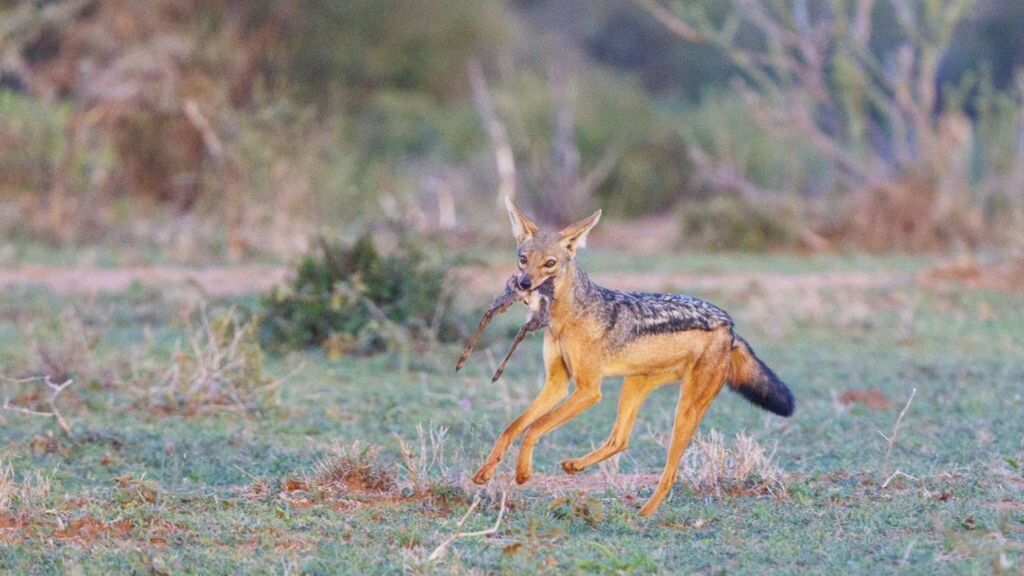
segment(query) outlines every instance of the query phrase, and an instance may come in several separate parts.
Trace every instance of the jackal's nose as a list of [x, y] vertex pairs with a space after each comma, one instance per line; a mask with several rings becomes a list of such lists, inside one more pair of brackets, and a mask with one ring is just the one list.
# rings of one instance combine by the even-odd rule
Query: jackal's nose
[[521, 289], [526, 290], [531, 289], [532, 283], [529, 277], [524, 276], [519, 279], [518, 284]]

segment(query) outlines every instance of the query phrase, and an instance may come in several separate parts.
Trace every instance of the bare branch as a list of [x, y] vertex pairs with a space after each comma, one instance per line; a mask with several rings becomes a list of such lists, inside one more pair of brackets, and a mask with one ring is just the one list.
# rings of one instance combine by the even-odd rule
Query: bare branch
[[[698, 176], [707, 184], [713, 188], [733, 191], [738, 193], [751, 204], [762, 202], [769, 198], [782, 196], [778, 191], [770, 190], [764, 188], [746, 178], [734, 164], [728, 161], [714, 160], [703, 150], [695, 146], [691, 146], [688, 151], [688, 155], [696, 167]], [[807, 226], [795, 220], [792, 225], [794, 231], [802, 242], [807, 248], [816, 252], [825, 252], [832, 249], [831, 243]]]
[[480, 502], [479, 495], [476, 496], [469, 508], [462, 518], [457, 522], [454, 533], [441, 543], [428, 557], [428, 561], [433, 562], [442, 558], [445, 554], [452, 543], [456, 540], [462, 538], [489, 536], [497, 533], [504, 515], [506, 508], [507, 492], [503, 491], [501, 500], [500, 509], [495, 524], [490, 528], [483, 530], [471, 532], [462, 532], [461, 530], [466, 521], [478, 507]]
[[208, 151], [213, 160], [219, 165], [225, 161], [225, 148], [220, 138], [217, 134], [208, 118], [202, 112], [197, 101], [190, 98], [184, 101], [183, 108], [186, 117], [195, 129], [199, 132]]
[[549, 219], [560, 225], [568, 224], [576, 213], [583, 198], [577, 194], [581, 191], [579, 186], [581, 157], [575, 138], [575, 103], [577, 87], [568, 65], [567, 58], [562, 51], [558, 51], [550, 58], [550, 67], [548, 76], [551, 102], [551, 136], [549, 178], [550, 193], [545, 196], [543, 210], [547, 214]]
[[885, 488], [895, 475], [890, 476], [889, 472], [891, 464], [894, 449], [902, 421], [916, 395], [917, 389], [915, 387], [899, 415], [895, 423], [891, 434], [887, 436], [879, 431], [880, 435], [887, 440], [887, 449], [882, 476], [887, 478], [881, 487]]
[[901, 476], [916, 481], [920, 481], [920, 479], [914, 476], [904, 473], [900, 471], [896, 471], [883, 482], [880, 487], [884, 489], [897, 477]]
[[497, 201], [500, 206], [505, 198], [514, 198], [517, 186], [517, 179], [514, 155], [509, 140], [506, 128], [498, 116], [486, 80], [481, 63], [476, 59], [471, 59], [467, 65], [467, 69], [474, 105], [483, 123], [492, 147], [495, 158], [499, 181]]
[[698, 146], [691, 146], [688, 150], [688, 156], [696, 168], [698, 177], [706, 184], [713, 188], [737, 192], [746, 199], [754, 201], [761, 200], [775, 193], [774, 191], [767, 191], [745, 177], [733, 163], [727, 160], [713, 160], [709, 154]]
[[22, 384], [34, 382], [43, 382], [50, 391], [50, 396], [46, 399], [46, 403], [50, 410], [47, 412], [35, 410], [12, 404], [10, 398], [5, 398], [2, 408], [4, 410], [32, 416], [53, 417], [61, 431], [68, 437], [73, 437], [70, 425], [60, 412], [56, 405], [57, 398], [72, 384], [73, 380], [69, 379], [60, 384], [53, 383], [50, 376], [21, 379], [12, 379], [4, 377], [0, 378], [11, 383]]
[[863, 48], [867, 46], [871, 36], [872, 26], [871, 16], [875, 5], [875, 0], [858, 0], [855, 10], [852, 26], [852, 36], [859, 46]]
[[638, 5], [645, 9], [669, 31], [679, 37], [689, 42], [700, 43], [707, 42], [708, 38], [702, 33], [685, 21], [678, 17], [655, 0], [632, 0]]

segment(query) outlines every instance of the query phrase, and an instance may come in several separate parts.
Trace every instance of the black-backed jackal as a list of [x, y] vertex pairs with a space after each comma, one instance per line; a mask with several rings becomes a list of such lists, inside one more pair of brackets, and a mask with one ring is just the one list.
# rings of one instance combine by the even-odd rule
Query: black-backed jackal
[[[624, 376], [616, 421], [605, 444], [580, 458], [562, 461], [562, 469], [572, 475], [625, 449], [640, 407], [652, 390], [669, 383], [682, 382], [666, 465], [654, 493], [639, 512], [645, 517], [654, 514], [674, 483], [680, 460], [708, 407], [726, 383], [751, 402], [778, 415], [789, 416], [795, 407], [791, 391], [755, 354], [747, 342], [735, 333], [728, 313], [704, 301], [681, 295], [615, 291], [595, 285], [575, 263], [575, 255], [600, 217], [600, 211], [560, 231], [547, 234], [506, 199], [518, 252], [517, 287], [526, 292], [553, 282], [549, 323], [544, 335], [543, 356], [547, 378], [541, 391], [525, 410], [500, 435], [486, 461], [472, 480], [481, 485], [492, 477], [512, 442], [525, 432], [516, 466], [516, 482], [523, 483], [530, 478], [533, 450], [540, 438], [601, 401], [601, 381], [608, 376]], [[569, 378], [574, 379], [574, 390], [569, 394]]]

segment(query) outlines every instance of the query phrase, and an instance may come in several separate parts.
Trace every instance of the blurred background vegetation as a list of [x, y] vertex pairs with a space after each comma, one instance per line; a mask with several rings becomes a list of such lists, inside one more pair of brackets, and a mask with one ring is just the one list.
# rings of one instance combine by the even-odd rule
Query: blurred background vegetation
[[506, 242], [505, 225], [495, 226], [500, 196], [506, 194], [550, 224], [561, 224], [599, 205], [623, 225], [609, 228], [609, 243], [630, 247], [642, 236], [658, 235], [660, 249], [951, 251], [1016, 245], [1024, 230], [1024, 4], [1016, 0], [601, 0], [131, 0], [0, 0], [0, 234], [10, 242], [125, 247], [182, 262], [289, 257], [306, 249], [316, 233], [358, 235], [384, 222], [447, 242]]

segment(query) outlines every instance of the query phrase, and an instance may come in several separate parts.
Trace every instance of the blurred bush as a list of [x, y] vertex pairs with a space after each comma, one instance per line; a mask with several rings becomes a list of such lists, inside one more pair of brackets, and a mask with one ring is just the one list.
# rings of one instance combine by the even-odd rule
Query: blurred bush
[[707, 250], [753, 251], [791, 249], [799, 245], [799, 231], [792, 225], [796, 220], [793, 205], [785, 206], [779, 200], [767, 205], [747, 201], [737, 197], [717, 196], [706, 199], [691, 201], [681, 208], [681, 236], [686, 247]]
[[34, 195], [50, 186], [57, 159], [61, 156], [64, 143], [64, 126], [69, 114], [68, 106], [49, 104], [12, 91], [0, 89], [0, 191], [7, 194], [22, 195]]
[[[751, 229], [765, 231], [760, 216], [774, 210], [771, 196], [805, 204], [790, 217], [799, 239], [818, 234], [841, 247], [915, 250], [999, 244], [1024, 231], [1022, 98], [1021, 7], [1012, 0], [980, 0], [969, 12], [964, 1], [880, 2], [817, 0], [792, 5], [707, 0], [594, 3], [583, 0], [299, 0], [238, 2], [230, 0], [0, 2], [0, 204], [0, 234], [25, 233], [55, 243], [109, 243], [189, 261], [303, 253], [315, 232], [382, 219], [398, 220], [420, 233], [471, 234], [492, 227], [499, 186], [495, 151], [467, 71], [476, 61], [516, 167], [514, 189], [524, 207], [555, 225], [600, 205], [621, 218], [654, 214], [715, 195], [730, 195]], [[661, 6], [701, 32], [683, 42], [642, 7]], [[898, 233], [918, 213], [931, 222], [958, 221], [933, 233]], [[688, 223], [693, 245], [715, 245], [708, 228]], [[707, 202], [696, 209], [723, 219], [726, 201]], [[921, 186], [930, 187], [922, 203], [901, 198]], [[730, 224], [726, 244], [740, 237]], [[891, 205], [908, 212], [890, 218]]]
[[428, 258], [408, 239], [402, 240], [397, 248], [385, 254], [379, 252], [372, 236], [367, 233], [350, 246], [320, 238], [317, 252], [306, 255], [298, 264], [295, 278], [289, 285], [276, 288], [263, 299], [264, 317], [261, 328], [262, 339], [273, 349], [280, 351], [323, 346], [329, 356], [335, 357], [349, 353], [366, 354], [390, 349], [425, 345], [435, 340], [452, 341], [460, 334], [448, 317], [453, 295], [445, 286], [446, 268]]

